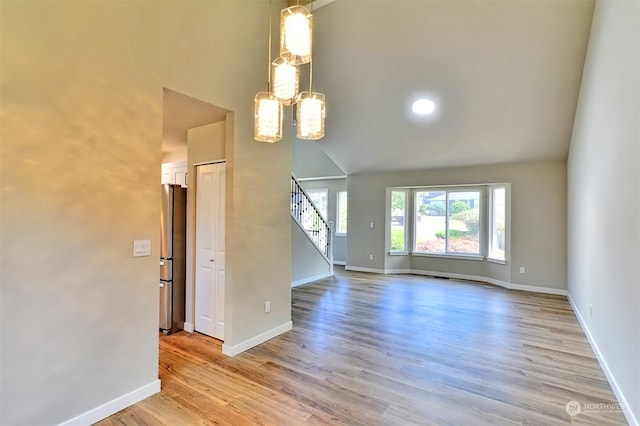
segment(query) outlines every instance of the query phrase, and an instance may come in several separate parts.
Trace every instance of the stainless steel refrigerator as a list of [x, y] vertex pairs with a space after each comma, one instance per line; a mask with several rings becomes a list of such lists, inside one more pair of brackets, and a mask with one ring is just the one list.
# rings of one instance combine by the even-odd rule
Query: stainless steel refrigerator
[[183, 329], [185, 318], [185, 286], [186, 264], [186, 189], [178, 185], [162, 184], [161, 232], [160, 257], [160, 304], [159, 327], [165, 335]]

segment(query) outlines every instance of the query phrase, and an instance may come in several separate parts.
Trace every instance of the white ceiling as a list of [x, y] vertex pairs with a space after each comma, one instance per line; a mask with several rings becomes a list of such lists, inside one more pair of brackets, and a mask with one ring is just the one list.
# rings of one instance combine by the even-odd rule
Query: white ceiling
[[[314, 89], [327, 95], [326, 137], [316, 143], [348, 174], [373, 171], [430, 168], [526, 161], [566, 159], [591, 23], [593, 0], [511, 1], [507, 0], [439, 1], [380, 0], [376, 1], [338, 0], [314, 12]], [[424, 94], [437, 103], [436, 114], [426, 118], [417, 118], [410, 113], [410, 101]]]
[[187, 129], [225, 120], [226, 116], [227, 110], [202, 101], [174, 91], [164, 88], [163, 91], [163, 137], [162, 152], [171, 152], [184, 149], [187, 142]]

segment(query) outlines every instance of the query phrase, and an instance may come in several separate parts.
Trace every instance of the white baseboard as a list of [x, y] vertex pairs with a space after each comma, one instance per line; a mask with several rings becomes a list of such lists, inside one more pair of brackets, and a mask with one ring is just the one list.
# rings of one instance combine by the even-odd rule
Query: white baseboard
[[346, 262], [344, 261], [340, 261], [334, 260], [333, 263], [335, 265], [342, 265], [342, 266], [346, 265]]
[[147, 385], [132, 391], [115, 399], [75, 417], [60, 424], [60, 426], [83, 426], [93, 424], [114, 414], [132, 405], [157, 393], [161, 390], [160, 380], [155, 380]]
[[485, 282], [509, 289], [515, 290], [558, 295], [567, 296], [567, 290], [547, 287], [516, 284], [499, 280], [489, 277], [452, 273], [435, 271], [415, 270], [411, 270], [410, 274], [444, 277], [456, 279], [461, 279], [475, 281]]
[[629, 408], [629, 405], [625, 397], [601, 352], [587, 325], [570, 295], [569, 294], [568, 299], [570, 304], [588, 340], [605, 375], [622, 409], [626, 419], [631, 426], [640, 426], [638, 419]]
[[184, 331], [191, 333], [192, 333], [195, 331], [194, 324], [186, 322], [184, 324]]
[[[502, 285], [496, 282], [495, 284], [505, 287], [509, 289], [524, 291], [533, 292], [566, 296], [568, 295], [568, 291], [565, 289], [559, 289], [547, 287], [537, 286], [524, 285], [512, 283], [504, 283], [507, 285]], [[493, 283], [495, 282], [490, 281], [489, 282]], [[492, 281], [497, 281], [496, 279]]]
[[385, 269], [384, 272], [386, 274], [410, 274], [412, 273], [411, 269]]
[[321, 274], [319, 274], [314, 276], [308, 277], [298, 280], [292, 281], [291, 283], [291, 287], [294, 287], [315, 281], [333, 276], [333, 273], [329, 272]]
[[231, 357], [239, 354], [272, 338], [292, 329], [292, 321], [288, 321], [288, 322], [260, 334], [235, 345], [230, 345], [226, 343], [223, 343], [222, 348], [222, 353]]
[[346, 266], [345, 270], [364, 272], [387, 274], [408, 274], [444, 277], [455, 279], [461, 279], [475, 281], [484, 282], [500, 286], [508, 289], [558, 295], [567, 296], [567, 290], [541, 286], [534, 286], [510, 283], [489, 277], [452, 273], [447, 272], [433, 271], [414, 269], [386, 269], [384, 270], [354, 266]]
[[380, 273], [384, 274], [386, 272], [385, 271], [381, 269], [369, 268], [354, 266], [345, 266], [345, 270], [360, 272]]

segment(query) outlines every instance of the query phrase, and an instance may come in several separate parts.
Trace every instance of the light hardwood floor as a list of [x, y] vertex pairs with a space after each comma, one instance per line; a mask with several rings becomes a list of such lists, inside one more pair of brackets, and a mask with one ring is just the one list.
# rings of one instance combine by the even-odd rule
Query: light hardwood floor
[[[565, 297], [513, 291], [483, 284], [406, 275], [376, 275], [338, 270], [336, 277], [292, 289], [292, 330], [231, 359], [221, 354], [221, 342], [196, 333], [182, 332], [160, 338], [160, 373], [162, 392], [103, 420], [99, 425], [256, 425], [481, 425], [485, 424], [590, 425], [626, 425], [623, 413], [613, 410], [598, 410], [594, 404], [616, 404], [616, 400], [589, 345]], [[566, 410], [567, 402], [574, 400], [592, 407], [571, 418]]]

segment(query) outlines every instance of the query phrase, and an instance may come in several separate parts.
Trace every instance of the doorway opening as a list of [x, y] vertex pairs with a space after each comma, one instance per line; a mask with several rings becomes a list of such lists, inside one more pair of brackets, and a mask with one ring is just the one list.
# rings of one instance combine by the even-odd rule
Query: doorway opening
[[[229, 110], [179, 92], [163, 87], [163, 106], [162, 181], [186, 188], [186, 227], [184, 296], [184, 330], [190, 333], [196, 331], [203, 332], [196, 325], [196, 308], [199, 296], [196, 290], [196, 282], [203, 272], [198, 273], [198, 261], [197, 236], [201, 227], [205, 233], [208, 229], [202, 224], [198, 227], [196, 217], [198, 210], [198, 167], [207, 164], [225, 164], [228, 143], [232, 144], [234, 114]], [[218, 318], [215, 322], [214, 333], [205, 333], [222, 340], [224, 336], [224, 259], [219, 263], [216, 257], [209, 257], [222, 267], [212, 269], [216, 274], [216, 292], [221, 295], [215, 303]], [[224, 213], [224, 199], [230, 193], [225, 176], [219, 177], [216, 186], [222, 195], [222, 212]], [[224, 255], [224, 246], [217, 245], [217, 256]], [[224, 214], [221, 227], [222, 242], [224, 242]]]

